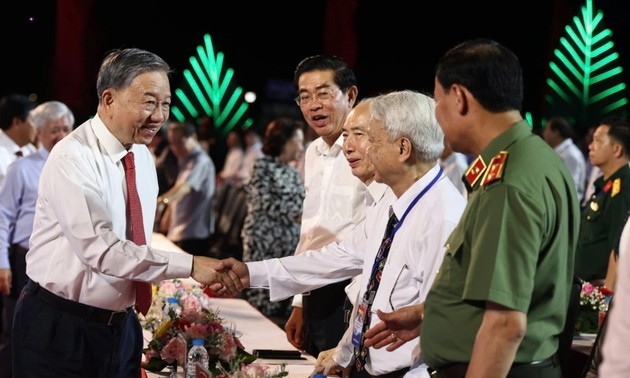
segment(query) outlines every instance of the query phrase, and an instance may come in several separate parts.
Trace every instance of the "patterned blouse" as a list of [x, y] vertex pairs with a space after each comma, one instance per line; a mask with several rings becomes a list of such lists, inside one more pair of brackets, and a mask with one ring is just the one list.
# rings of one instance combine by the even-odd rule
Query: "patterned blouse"
[[[286, 164], [281, 163], [277, 157], [265, 156], [256, 161], [252, 169], [250, 177], [244, 184], [247, 203], [247, 213], [242, 230], [243, 246], [243, 261], [256, 261], [293, 255], [300, 236], [300, 227], [299, 220], [301, 216], [304, 197], [304, 187], [297, 170]], [[290, 300], [279, 302], [269, 302], [268, 289], [248, 289], [244, 294], [251, 304], [256, 307], [267, 316], [284, 316], [290, 307]]]

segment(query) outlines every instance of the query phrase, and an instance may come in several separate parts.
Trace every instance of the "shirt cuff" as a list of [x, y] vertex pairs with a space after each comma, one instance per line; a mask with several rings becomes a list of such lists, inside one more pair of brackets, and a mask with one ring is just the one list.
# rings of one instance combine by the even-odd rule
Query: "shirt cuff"
[[298, 294], [293, 297], [292, 306], [295, 307], [300, 307], [300, 309], [303, 305], [302, 304], [302, 294]]
[[5, 251], [0, 253], [0, 269], [10, 269], [10, 265], [8, 255], [8, 251]]

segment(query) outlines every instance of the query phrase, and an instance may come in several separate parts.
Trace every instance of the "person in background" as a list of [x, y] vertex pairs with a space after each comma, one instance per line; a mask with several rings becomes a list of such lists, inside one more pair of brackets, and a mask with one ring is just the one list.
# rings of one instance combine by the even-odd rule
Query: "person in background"
[[[97, 79], [96, 90], [99, 102], [95, 116], [82, 124], [54, 146], [41, 173], [32, 233], [26, 258], [26, 273], [29, 279], [18, 300], [15, 310], [13, 330], [13, 374], [15, 378], [37, 377], [45, 373], [47, 377], [81, 378], [88, 377], [139, 376], [143, 341], [141, 328], [133, 308], [137, 300], [150, 300], [150, 293], [139, 289], [149, 288], [148, 283], [189, 276], [201, 283], [216, 283], [210, 287], [221, 294], [237, 292], [241, 287], [240, 281], [230, 279], [230, 273], [216, 273], [217, 260], [173, 251], [156, 250], [150, 246], [158, 187], [153, 159], [147, 145], [169, 116], [171, 97], [168, 64], [156, 54], [140, 49], [130, 48], [110, 51], [101, 63]], [[140, 207], [131, 199], [127, 201], [128, 187], [133, 189], [133, 183], [137, 187]], [[126, 183], [126, 176], [135, 172], [136, 182]], [[127, 216], [142, 217], [142, 222], [131, 222]], [[120, 372], [122, 364], [136, 371]], [[126, 211], [133, 204], [136, 211]], [[118, 353], [126, 348], [127, 354]]]
[[[365, 184], [353, 175], [343, 153], [342, 127], [348, 114], [355, 104], [358, 95], [357, 80], [351, 68], [338, 56], [314, 55], [299, 61], [294, 73], [294, 82], [298, 91], [296, 101], [306, 122], [318, 136], [306, 149], [304, 164], [304, 175], [305, 197], [301, 221], [300, 238], [295, 254], [299, 256], [303, 251], [318, 249], [332, 242], [340, 240], [365, 218]], [[337, 345], [345, 330], [344, 309], [346, 294], [344, 289], [351, 281], [347, 280], [293, 297], [293, 310], [285, 326], [287, 338], [294, 346], [314, 356]]]
[[[304, 187], [296, 170], [289, 165], [303, 150], [303, 122], [288, 118], [276, 118], [268, 124], [263, 139], [262, 151], [265, 156], [255, 161], [250, 177], [242, 184], [246, 194], [247, 212], [242, 230], [243, 248], [243, 261], [259, 261], [269, 258], [277, 258], [292, 255], [298, 243], [300, 231], [299, 220], [301, 216], [304, 197]], [[265, 315], [283, 326], [290, 314], [291, 300], [273, 302], [269, 301], [268, 289], [248, 289], [242, 293], [245, 299]]]
[[157, 198], [158, 203], [167, 206], [161, 221], [161, 231], [165, 233], [168, 239], [172, 241], [185, 251], [196, 256], [208, 256], [210, 247], [210, 237], [214, 232], [214, 225], [213, 198], [215, 191], [215, 166], [209, 155], [202, 149], [197, 140], [195, 126], [189, 122], [169, 122], [168, 132], [169, 147], [178, 160], [179, 173], [174, 186]]
[[594, 199], [594, 194], [595, 190], [594, 183], [598, 177], [602, 174], [601, 170], [590, 162], [589, 156], [589, 145], [593, 140], [593, 136], [596, 126], [590, 126], [587, 130], [581, 141], [580, 148], [585, 159], [586, 170], [585, 177], [586, 175], [584, 186], [584, 195], [581, 202], [581, 206], [583, 210], [587, 206], [588, 202]]
[[11, 332], [14, 309], [19, 295], [27, 280], [25, 257], [29, 247], [28, 243], [33, 227], [33, 221], [38, 190], [38, 183], [41, 171], [48, 156], [55, 144], [72, 131], [74, 124], [74, 114], [63, 102], [49, 101], [41, 104], [29, 113], [28, 120], [35, 128], [40, 146], [37, 152], [14, 162], [7, 171], [5, 184], [0, 189], [0, 292], [3, 296], [3, 322], [0, 338], [0, 378], [12, 378], [11, 347]]
[[240, 134], [236, 131], [230, 131], [226, 138], [226, 144], [228, 149], [223, 167], [218, 176], [220, 182], [223, 184], [231, 185], [238, 182], [238, 174], [243, 163], [244, 154]]
[[256, 160], [257, 160], [263, 156], [261, 138], [257, 131], [253, 129], [247, 129], [244, 134], [245, 148], [240, 168], [238, 172], [236, 185], [239, 186], [250, 176], [252, 168]]
[[438, 161], [441, 166], [443, 167], [445, 175], [449, 178], [464, 197], [467, 198], [468, 192], [463, 180], [464, 174], [468, 167], [468, 161], [466, 155], [453, 151], [448, 141], [445, 138], [444, 143], [444, 150]]
[[584, 188], [586, 180], [586, 162], [583, 154], [579, 147], [573, 142], [573, 128], [566, 118], [558, 116], [549, 119], [543, 130], [543, 138], [558, 154], [562, 158], [575, 182], [578, 199], [581, 202], [584, 196]]
[[19, 157], [27, 156], [37, 151], [34, 145], [36, 138], [37, 132], [28, 120], [28, 113], [37, 105], [26, 96], [21, 94], [9, 94], [0, 99], [0, 188], [4, 181], [9, 165]]
[[[465, 200], [445, 175], [437, 162], [443, 148], [443, 136], [434, 114], [434, 101], [426, 95], [411, 91], [398, 91], [375, 97], [370, 102], [367, 129], [369, 144], [367, 155], [375, 170], [375, 181], [388, 185], [387, 193], [375, 206], [367, 211], [366, 218], [340, 242], [333, 242], [323, 248], [284, 258], [244, 264], [231, 259], [223, 263], [238, 274], [246, 287], [269, 287], [272, 300], [286, 297], [296, 292], [311, 289], [361, 273], [360, 291], [351, 324], [333, 357], [337, 363], [327, 366], [317, 366], [315, 371], [322, 371], [326, 374], [339, 373], [353, 377], [401, 377], [407, 373], [415, 377], [428, 376], [426, 369], [419, 366], [418, 350], [411, 342], [393, 353], [362, 348], [361, 341], [364, 329], [379, 319], [370, 315], [377, 309], [388, 310], [422, 302], [432, 283], [433, 274], [439, 267], [443, 257], [439, 250], [459, 220], [465, 206]], [[417, 370], [408, 372], [413, 365]]]
[[[583, 280], [589, 281], [599, 286], [604, 284], [611, 290], [614, 283], [605, 283], [610, 261], [616, 262], [615, 244], [618, 239], [627, 218], [627, 214], [630, 207], [630, 168], [628, 164], [630, 157], [630, 124], [625, 118], [612, 116], [602, 119], [594, 134], [593, 140], [589, 146], [589, 158], [592, 164], [601, 170], [602, 174], [594, 183], [595, 193], [582, 212], [578, 247], [576, 253], [575, 274]], [[608, 278], [614, 281], [613, 272]]]
[[[400, 309], [393, 312], [376, 312], [382, 321], [367, 332], [368, 345], [391, 350], [421, 333], [420, 340], [422, 357], [435, 377], [562, 377], [561, 367], [557, 357], [560, 335], [564, 329], [573, 279], [573, 264], [579, 226], [579, 204], [574, 182], [562, 160], [542, 139], [535, 135], [520, 113], [523, 99], [522, 69], [518, 58], [506, 47], [492, 40], [479, 39], [464, 42], [449, 50], [438, 62], [435, 78], [436, 117], [453, 149], [476, 157], [466, 174], [467, 185], [472, 189], [464, 215], [444, 246], [444, 259], [424, 304]], [[391, 343], [390, 332], [400, 332], [398, 342]]]
[[311, 127], [305, 127], [305, 138], [304, 149], [292, 164], [299, 173], [302, 182], [304, 182], [305, 172], [305, 160], [306, 152], [308, 147], [318, 136], [314, 129]]

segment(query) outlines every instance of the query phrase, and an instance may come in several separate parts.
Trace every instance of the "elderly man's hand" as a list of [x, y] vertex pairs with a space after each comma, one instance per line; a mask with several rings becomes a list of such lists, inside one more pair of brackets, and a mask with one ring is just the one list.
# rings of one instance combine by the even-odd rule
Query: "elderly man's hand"
[[220, 260], [208, 257], [198, 256], [193, 256], [193, 267], [191, 277], [201, 283], [209, 286], [211, 290], [215, 292], [219, 295], [235, 295], [246, 287], [235, 272], [222, 266]]
[[349, 378], [350, 374], [350, 367], [343, 367], [338, 364], [333, 358], [335, 347], [330, 349], [326, 350], [319, 353], [314, 369], [310, 377], [313, 377], [315, 374], [322, 373], [328, 376], [334, 374], [339, 376], [343, 378]]
[[365, 334], [365, 346], [377, 349], [387, 346], [386, 351], [393, 351], [407, 342], [419, 337], [424, 310], [424, 303], [421, 304], [404, 307], [388, 314], [377, 309], [377, 315], [381, 321], [369, 329]]
[[250, 287], [250, 281], [249, 272], [248, 268], [246, 264], [240, 261], [233, 258], [226, 258], [228, 259], [223, 259], [217, 267], [218, 271], [224, 271], [228, 270], [232, 272], [237, 276], [240, 281], [241, 285], [245, 288]]

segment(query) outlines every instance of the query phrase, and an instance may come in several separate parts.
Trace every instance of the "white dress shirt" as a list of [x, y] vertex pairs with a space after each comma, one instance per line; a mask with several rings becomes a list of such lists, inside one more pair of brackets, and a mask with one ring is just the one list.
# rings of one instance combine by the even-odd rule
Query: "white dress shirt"
[[[310, 143], [305, 155], [305, 196], [301, 221], [300, 237], [295, 254], [300, 255], [303, 251], [317, 249], [344, 238], [353, 228], [365, 218], [366, 185], [353, 175], [350, 167], [343, 153], [343, 136], [340, 136], [331, 147], [320, 137]], [[302, 307], [302, 295], [296, 295], [293, 301], [293, 306]]]
[[630, 221], [627, 221], [622, 231], [619, 248], [620, 257], [618, 262], [617, 279], [613, 301], [614, 302], [607, 319], [607, 329], [602, 348], [602, 354], [604, 357], [599, 368], [599, 376], [603, 378], [624, 378], [628, 377], [630, 370], [630, 362], [627, 351], [627, 343], [630, 338], [630, 298], [630, 257], [627, 256], [630, 249]]
[[[369, 281], [374, 261], [382, 240], [391, 207], [402, 223], [395, 236], [382, 275], [380, 285], [372, 305], [371, 327], [380, 321], [375, 313], [377, 309], [387, 312], [423, 302], [442, 262], [445, 241], [458, 222], [464, 209], [466, 201], [453, 185], [451, 181], [442, 174], [438, 181], [420, 199], [410, 210], [406, 218], [402, 220], [403, 215], [414, 199], [438, 174], [441, 167], [437, 165], [416, 182], [398, 199], [390, 189], [372, 211], [367, 212], [365, 221], [361, 222], [348, 236], [338, 243], [332, 243], [318, 250], [304, 252], [300, 255], [247, 263], [252, 287], [269, 287], [271, 300], [281, 300], [293, 294], [310, 290], [363, 273], [361, 280], [359, 298], [363, 298]], [[415, 365], [418, 361], [419, 345], [414, 340], [391, 352], [381, 349], [370, 348], [366, 370], [373, 375], [379, 375]], [[345, 337], [344, 350], [335, 354], [335, 361], [342, 366], [348, 366], [352, 359], [354, 347]]]
[[242, 182], [248, 179], [251, 173], [253, 166], [257, 159], [262, 158], [264, 155], [262, 151], [262, 144], [259, 142], [257, 142], [252, 145], [246, 148], [242, 158], [241, 166], [238, 173], [238, 177]]
[[18, 151], [22, 152], [22, 156], [25, 157], [37, 151], [36, 147], [32, 144], [28, 144], [22, 147], [20, 147], [8, 136], [0, 129], [0, 187], [2, 187], [9, 166], [18, 158], [16, 154]]
[[238, 174], [242, 165], [244, 155], [243, 151], [241, 147], [233, 147], [228, 150], [223, 167], [219, 175], [221, 179], [230, 181], [238, 178]]
[[137, 187], [142, 207], [145, 232], [148, 246], [140, 246], [126, 240], [126, 187], [124, 170], [121, 159], [128, 153], [102, 122], [99, 117], [95, 116], [81, 125], [55, 145], [41, 173], [35, 216], [29, 251], [26, 256], [27, 275], [41, 286], [61, 297], [96, 307], [119, 311], [135, 304], [135, 290], [132, 280], [156, 282], [166, 279], [189, 277], [192, 266], [192, 255], [181, 253], [155, 250], [149, 247], [151, 239], [158, 190], [156, 172], [152, 155], [146, 146], [135, 144], [131, 148], [135, 158]]
[[586, 161], [582, 152], [575, 144], [571, 138], [567, 138], [557, 146], [554, 149], [562, 159], [567, 167], [575, 183], [578, 196], [578, 201], [582, 201], [585, 192], [586, 170]]
[[46, 148], [41, 147], [36, 153], [17, 160], [9, 167], [6, 176], [7, 180], [0, 190], [0, 269], [10, 269], [8, 250], [11, 244], [18, 244], [23, 248], [28, 249], [33, 226], [33, 222], [37, 197], [39, 177], [49, 153]]

